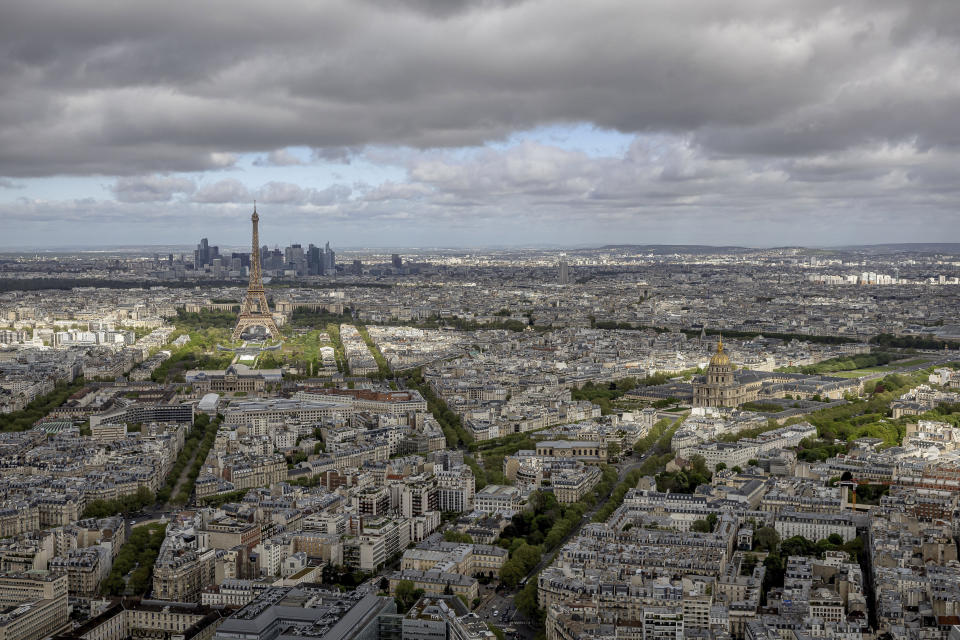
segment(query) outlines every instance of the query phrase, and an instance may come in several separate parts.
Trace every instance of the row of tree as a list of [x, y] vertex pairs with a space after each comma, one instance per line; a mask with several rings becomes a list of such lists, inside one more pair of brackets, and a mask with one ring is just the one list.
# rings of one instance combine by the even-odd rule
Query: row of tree
[[[508, 571], [501, 571], [501, 581], [508, 586], [515, 586], [539, 563], [539, 553], [536, 562], [530, 549], [540, 549], [542, 554], [559, 546], [563, 541], [578, 525], [588, 507], [606, 498], [602, 506], [594, 516], [593, 521], [598, 522], [606, 520], [620, 505], [629, 489], [634, 488], [642, 475], [638, 469], [629, 473], [622, 482], [616, 483], [618, 476], [614, 467], [604, 466], [601, 481], [591, 493], [578, 503], [566, 506], [560, 519], [550, 525], [550, 512], [545, 513], [549, 519], [538, 524], [535, 516], [530, 524], [543, 528], [544, 524], [551, 526], [541, 545], [533, 546], [529, 544], [530, 536], [518, 547], [519, 557], [515, 551], [504, 566]], [[529, 577], [523, 588], [516, 596], [515, 603], [518, 609], [530, 618], [543, 620], [545, 612], [538, 604], [537, 574]], [[552, 506], [553, 494], [544, 494], [548, 496], [543, 504], [548, 507]], [[511, 526], [518, 524], [512, 522]]]
[[[165, 503], [169, 501], [172, 493], [185, 469], [188, 462], [194, 457], [206, 435], [207, 431], [211, 426], [212, 422], [206, 414], [197, 415], [181, 449], [165, 480], [165, 484], [157, 493], [156, 499], [160, 503]], [[212, 429], [215, 435], [216, 427]], [[178, 493], [177, 499], [182, 496]]]
[[333, 323], [339, 324], [352, 322], [352, 313], [349, 307], [345, 307], [342, 314], [337, 314], [329, 312], [324, 309], [318, 310], [311, 310], [303, 308], [298, 308], [293, 311], [288, 324], [292, 327], [307, 328], [321, 328], [328, 324]]
[[627, 492], [631, 489], [636, 488], [638, 482], [643, 475], [640, 470], [634, 470], [627, 474], [623, 481], [617, 484], [613, 489], [608, 498], [594, 515], [593, 522], [605, 522], [622, 503]]
[[901, 422], [889, 419], [890, 412], [889, 404], [908, 389], [927, 380], [928, 372], [923, 370], [909, 374], [890, 374], [879, 380], [873, 380], [864, 385], [868, 397], [863, 399], [852, 399], [847, 404], [821, 409], [807, 416], [806, 420], [817, 427], [819, 436], [826, 440], [838, 439], [848, 441], [863, 437], [874, 437], [881, 438], [887, 446], [894, 446], [901, 443], [905, 428]]
[[916, 349], [920, 349], [955, 350], [960, 349], [960, 342], [929, 337], [913, 336], [895, 336], [891, 334], [882, 333], [871, 338], [869, 342], [885, 347]]
[[111, 500], [94, 500], [86, 506], [82, 514], [81, 518], [99, 518], [108, 517], [120, 513], [124, 514], [136, 512], [155, 503], [156, 499], [153, 493], [147, 487], [139, 487], [135, 493]]
[[[95, 278], [57, 278], [32, 278], [22, 279], [10, 278], [0, 279], [0, 292], [13, 291], [60, 290], [71, 290], [77, 288], [119, 289], [148, 289], [157, 285], [157, 281], [103, 280]], [[204, 280], [204, 286], [215, 287], [237, 287], [240, 281], [234, 280]], [[197, 287], [197, 281], [164, 281], [163, 286], [169, 288], [187, 288], [191, 289]], [[350, 286], [359, 286], [354, 283]]]
[[356, 327], [359, 334], [364, 341], [369, 351], [372, 355], [377, 364], [379, 377], [383, 379], [390, 377], [392, 373], [388, 363], [380, 350], [369, 335], [369, 330], [363, 325], [357, 322]]
[[334, 346], [336, 364], [339, 372], [346, 376], [350, 375], [349, 365], [346, 358], [344, 349], [340, 334], [339, 323], [334, 322], [327, 325], [327, 332], [330, 339]]
[[202, 500], [204, 506], [211, 507], [218, 507], [227, 503], [238, 502], [242, 500], [247, 493], [249, 489], [242, 489], [234, 491], [228, 492], [207, 497]]
[[182, 309], [177, 309], [177, 316], [174, 320], [174, 324], [179, 328], [188, 331], [194, 331], [211, 328], [233, 329], [237, 322], [237, 313], [228, 311], [203, 310], [199, 312], [187, 312]]
[[667, 453], [671, 451], [671, 440], [681, 421], [672, 421], [669, 419], [665, 418], [656, 422], [646, 435], [634, 443], [633, 450], [636, 455], [643, 455], [649, 451], [655, 455]]
[[[772, 332], [749, 331], [726, 329], [721, 330], [713, 329], [706, 329], [705, 334], [714, 335], [720, 334], [733, 338], [750, 339], [761, 335], [765, 337], [781, 339], [785, 341], [796, 340], [828, 344], [839, 344], [857, 342], [852, 338], [833, 336], [826, 336], [794, 333]], [[591, 323], [594, 328], [603, 329], [634, 330], [650, 330], [660, 333], [667, 333], [673, 331], [673, 329], [662, 327], [623, 322], [597, 321], [591, 316]], [[684, 329], [680, 331], [690, 337], [698, 337], [702, 329]]]
[[81, 376], [70, 383], [58, 382], [50, 393], [34, 399], [22, 410], [0, 415], [0, 431], [8, 432], [13, 431], [24, 431], [32, 428], [36, 422], [43, 418], [51, 411], [60, 406], [72, 395], [81, 389], [85, 382]]
[[204, 430], [202, 439], [199, 445], [198, 451], [188, 472], [187, 478], [174, 498], [174, 502], [181, 505], [185, 504], [189, 501], [194, 489], [195, 482], [203, 466], [207, 456], [214, 443], [219, 426], [219, 420], [214, 420], [207, 425]]
[[[130, 538], [120, 549], [108, 576], [101, 586], [101, 591], [104, 595], [123, 596], [126, 592], [136, 596], [145, 594], [151, 585], [153, 566], [165, 537], [166, 523], [154, 523], [133, 528]], [[129, 582], [124, 581], [126, 575], [130, 573]]]
[[421, 367], [408, 371], [406, 381], [407, 385], [418, 390], [427, 402], [428, 409], [440, 425], [449, 448], [455, 449], [462, 445], [468, 445], [475, 440], [463, 426], [460, 416], [451, 410], [443, 399], [437, 396], [423, 377]]

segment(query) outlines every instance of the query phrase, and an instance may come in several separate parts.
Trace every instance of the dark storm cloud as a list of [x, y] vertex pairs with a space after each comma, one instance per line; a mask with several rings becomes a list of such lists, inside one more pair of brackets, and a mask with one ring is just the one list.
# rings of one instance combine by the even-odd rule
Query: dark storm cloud
[[717, 3], [686, 0], [651, 2], [530, 0], [523, 2], [412, 0], [398, 3], [377, 0], [274, 3], [236, 1], [141, 3], [61, 3], [41, 0], [7, 4], [0, 26], [0, 175], [13, 177], [64, 174], [136, 175], [230, 167], [239, 151], [272, 153], [289, 146], [311, 146], [318, 157], [336, 156], [372, 144], [422, 148], [476, 145], [541, 124], [585, 121], [623, 131], [689, 134], [693, 144], [718, 155], [793, 158], [905, 143], [953, 152], [960, 143], [960, 82], [956, 78], [960, 10], [955, 2], [910, 3], [876, 0], [778, 2], [751, 0]]

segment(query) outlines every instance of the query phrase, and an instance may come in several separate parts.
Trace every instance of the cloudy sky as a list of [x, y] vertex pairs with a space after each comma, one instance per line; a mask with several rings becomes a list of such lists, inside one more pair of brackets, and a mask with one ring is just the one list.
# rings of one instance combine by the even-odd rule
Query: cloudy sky
[[331, 241], [334, 246], [400, 246], [583, 245], [612, 243], [817, 244], [960, 240], [960, 2], [773, 0], [375, 0], [92, 2], [35, 1], [6, 3], [0, 26], [0, 243], [4, 247], [195, 243], [202, 234], [221, 244], [244, 244], [253, 199], [261, 212], [264, 240], [271, 243]]

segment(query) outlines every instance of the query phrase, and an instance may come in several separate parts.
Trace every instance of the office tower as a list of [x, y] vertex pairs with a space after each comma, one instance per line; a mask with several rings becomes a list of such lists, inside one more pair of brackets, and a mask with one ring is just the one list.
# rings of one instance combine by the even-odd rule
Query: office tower
[[293, 244], [285, 249], [284, 256], [285, 268], [295, 271], [299, 275], [305, 274], [307, 270], [306, 257], [300, 244]]
[[402, 269], [402, 257], [398, 254], [392, 254], [392, 265], [394, 269]]
[[209, 245], [208, 238], [202, 238], [194, 253], [194, 261], [195, 269], [201, 269], [205, 266], [212, 264], [214, 259], [219, 258], [219, 247]]
[[559, 276], [559, 284], [565, 285], [570, 283], [570, 278], [569, 267], [566, 259], [561, 259], [558, 266]]
[[323, 273], [323, 266], [321, 262], [321, 249], [310, 243], [306, 252], [307, 270], [310, 275], [319, 275]]
[[324, 274], [335, 274], [336, 269], [335, 262], [335, 253], [330, 248], [329, 242], [326, 242], [324, 250]]

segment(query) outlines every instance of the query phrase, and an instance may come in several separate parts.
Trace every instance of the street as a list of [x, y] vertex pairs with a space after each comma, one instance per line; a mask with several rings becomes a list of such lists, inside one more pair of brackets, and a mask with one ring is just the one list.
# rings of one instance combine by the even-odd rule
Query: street
[[511, 591], [506, 589], [496, 592], [492, 584], [482, 587], [481, 594], [482, 603], [473, 611], [486, 622], [495, 625], [504, 630], [508, 638], [512, 637], [525, 640], [530, 640], [535, 636], [539, 628], [539, 622], [530, 622], [515, 608], [514, 599], [517, 591]]
[[[517, 591], [503, 590], [499, 593], [492, 593], [491, 587], [485, 587], [481, 594], [482, 603], [474, 611], [485, 621], [505, 629], [510, 628], [514, 629], [513, 636], [519, 639], [530, 640], [536, 635], [541, 623], [529, 620], [522, 612], [517, 611], [514, 601]], [[591, 510], [584, 514], [583, 518], [557, 546], [551, 553], [545, 555], [527, 576], [527, 581], [535, 578], [540, 571], [549, 566], [568, 540], [577, 535], [584, 524], [591, 522], [593, 517], [606, 501], [608, 497], [598, 501]], [[638, 459], [625, 460], [617, 464], [618, 477], [614, 487], [625, 479], [628, 474], [642, 465], [650, 455], [648, 451]]]

